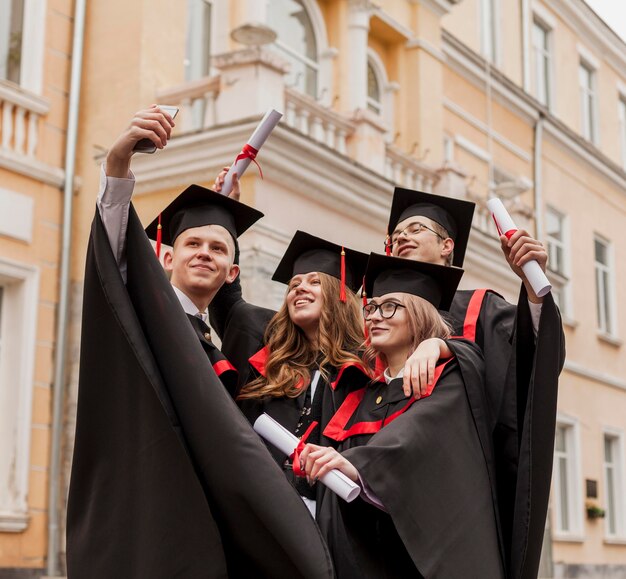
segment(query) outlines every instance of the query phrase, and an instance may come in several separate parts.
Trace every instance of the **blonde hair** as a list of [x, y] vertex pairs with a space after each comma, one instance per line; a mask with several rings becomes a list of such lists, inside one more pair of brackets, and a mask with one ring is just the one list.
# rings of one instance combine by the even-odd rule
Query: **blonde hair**
[[[445, 339], [451, 336], [451, 328], [438, 311], [431, 303], [424, 299], [410, 294], [404, 294], [403, 305], [405, 306], [407, 315], [407, 324], [412, 341], [408, 352], [413, 353], [423, 341], [430, 338], [440, 338]], [[385, 355], [376, 351], [370, 344], [363, 353], [363, 358], [367, 366], [373, 367], [376, 357], [380, 357], [381, 361], [387, 366], [387, 361]]]
[[269, 352], [265, 367], [265, 376], [261, 376], [244, 386], [238, 399], [254, 399], [266, 397], [283, 397], [296, 398], [302, 391], [301, 384], [308, 384], [311, 366], [318, 361], [321, 373], [324, 379], [328, 379], [330, 369], [340, 367], [350, 362], [360, 363], [361, 359], [357, 355], [362, 348], [363, 340], [363, 328], [361, 311], [358, 299], [350, 289], [346, 287], [346, 303], [339, 301], [340, 284], [339, 280], [327, 274], [319, 273], [322, 295], [322, 308], [319, 323], [318, 349], [314, 349], [302, 330], [291, 321], [286, 302], [272, 319], [267, 327], [264, 340]]

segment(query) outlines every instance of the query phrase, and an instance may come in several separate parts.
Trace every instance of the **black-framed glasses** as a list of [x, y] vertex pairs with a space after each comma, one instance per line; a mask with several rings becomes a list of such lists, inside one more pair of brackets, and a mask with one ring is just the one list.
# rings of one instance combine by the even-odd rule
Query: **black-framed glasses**
[[371, 302], [364, 306], [363, 307], [363, 314], [366, 321], [378, 310], [383, 319], [389, 319], [394, 316], [398, 308], [405, 308], [406, 306], [397, 302], [391, 301], [388, 301], [378, 304]]
[[385, 247], [393, 247], [397, 242], [400, 235], [404, 235], [406, 237], [412, 236], [416, 236], [424, 230], [430, 231], [436, 235], [443, 240], [445, 238], [435, 230], [420, 222], [413, 222], [408, 225], [403, 229], [399, 231], [394, 231], [392, 235], [385, 240]]

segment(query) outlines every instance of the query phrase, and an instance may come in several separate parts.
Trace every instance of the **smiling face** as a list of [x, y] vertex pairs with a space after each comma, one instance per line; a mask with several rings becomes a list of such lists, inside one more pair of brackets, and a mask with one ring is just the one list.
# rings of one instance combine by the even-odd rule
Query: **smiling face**
[[[411, 216], [398, 223], [391, 237], [394, 242], [392, 249], [392, 256], [408, 259], [442, 265], [446, 265], [448, 256], [452, 253], [454, 246], [453, 240], [449, 238], [443, 239], [430, 229], [437, 231], [441, 230], [441, 226], [429, 218], [422, 216]], [[431, 229], [423, 228], [418, 234], [403, 234], [403, 230], [415, 223], [420, 223]]]
[[286, 298], [286, 302], [290, 319], [296, 326], [300, 327], [309, 338], [317, 333], [323, 305], [323, 296], [320, 276], [317, 271], [308, 273], [296, 275], [290, 281]]
[[408, 312], [405, 303], [406, 294], [395, 292], [371, 299], [370, 304], [380, 305], [386, 303], [393, 303], [399, 305], [391, 318], [382, 318], [380, 307], [366, 321], [371, 346], [377, 351], [389, 357], [402, 353], [408, 352], [412, 345], [413, 339], [409, 326]]
[[235, 251], [234, 241], [226, 229], [218, 225], [207, 225], [200, 227], [190, 228], [184, 231], [176, 238], [173, 249], [164, 255], [164, 263], [165, 269], [171, 272], [171, 283], [188, 296], [200, 310], [204, 311], [214, 296], [224, 283], [232, 283], [237, 276], [239, 271], [238, 266], [233, 264]]

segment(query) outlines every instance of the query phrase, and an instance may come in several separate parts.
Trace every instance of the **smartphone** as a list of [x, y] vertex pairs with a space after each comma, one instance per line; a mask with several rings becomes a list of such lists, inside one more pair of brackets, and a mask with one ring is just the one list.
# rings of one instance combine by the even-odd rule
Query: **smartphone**
[[[153, 154], [157, 150], [156, 146], [150, 139], [146, 138], [137, 142], [133, 149], [134, 152]], [[166, 112], [174, 119], [176, 116], [179, 110], [176, 106], [162, 105], [158, 105], [160, 109]]]

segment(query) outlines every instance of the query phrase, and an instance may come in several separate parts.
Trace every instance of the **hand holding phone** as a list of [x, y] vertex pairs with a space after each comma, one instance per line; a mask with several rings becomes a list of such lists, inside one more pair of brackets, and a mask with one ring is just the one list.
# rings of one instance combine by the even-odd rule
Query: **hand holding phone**
[[[135, 152], [151, 154], [155, 152], [157, 148], [155, 144], [148, 138], [140, 139], [133, 148], [133, 152]], [[168, 113], [173, 120], [175, 118], [179, 110], [177, 107], [168, 105], [157, 105], [161, 111]]]

